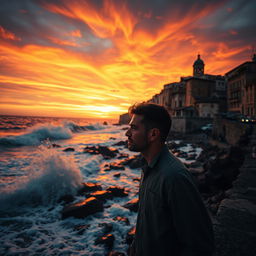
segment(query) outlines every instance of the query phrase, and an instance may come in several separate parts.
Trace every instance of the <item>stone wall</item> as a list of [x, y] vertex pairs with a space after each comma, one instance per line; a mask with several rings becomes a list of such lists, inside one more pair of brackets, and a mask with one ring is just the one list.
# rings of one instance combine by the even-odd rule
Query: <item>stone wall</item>
[[193, 117], [172, 117], [172, 124], [171, 131], [175, 132], [188, 133], [194, 132], [200, 130], [202, 126], [206, 125], [207, 124], [212, 123], [212, 119], [211, 118]]
[[248, 136], [251, 132], [253, 125], [254, 124], [243, 123], [237, 120], [231, 120], [219, 117], [214, 118], [213, 126], [213, 130], [212, 134], [213, 138], [226, 143], [233, 146], [238, 145], [242, 145], [247, 144], [248, 140]]

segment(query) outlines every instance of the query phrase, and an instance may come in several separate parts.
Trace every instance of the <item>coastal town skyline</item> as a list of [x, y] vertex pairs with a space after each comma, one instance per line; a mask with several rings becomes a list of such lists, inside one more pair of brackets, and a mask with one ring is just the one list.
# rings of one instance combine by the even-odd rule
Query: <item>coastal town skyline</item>
[[188, 1], [175, 1], [171, 4], [166, 0], [158, 4], [154, 1], [131, 3], [127, 1], [71, 1], [28, 1], [4, 1], [0, 9], [0, 54], [1, 58], [0, 77], [1, 94], [0, 99], [0, 114], [13, 115], [50, 116], [88, 118], [116, 119], [132, 104], [139, 101], [148, 100], [162, 89], [164, 84], [179, 81], [180, 77], [192, 75], [192, 65], [199, 52], [205, 63], [205, 74], [223, 75], [237, 66], [250, 60], [255, 50], [255, 36], [253, 32], [256, 26], [254, 16], [256, 5], [253, 1], [213, 1], [192, 3]]

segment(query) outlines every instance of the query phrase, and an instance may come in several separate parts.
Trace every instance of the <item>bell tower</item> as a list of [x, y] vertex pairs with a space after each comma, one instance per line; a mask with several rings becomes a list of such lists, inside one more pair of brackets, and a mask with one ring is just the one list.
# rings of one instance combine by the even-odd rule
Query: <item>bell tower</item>
[[198, 54], [198, 57], [196, 61], [194, 62], [193, 67], [193, 76], [198, 77], [202, 76], [203, 74], [204, 76], [204, 67], [205, 65], [203, 61], [200, 57], [200, 54]]

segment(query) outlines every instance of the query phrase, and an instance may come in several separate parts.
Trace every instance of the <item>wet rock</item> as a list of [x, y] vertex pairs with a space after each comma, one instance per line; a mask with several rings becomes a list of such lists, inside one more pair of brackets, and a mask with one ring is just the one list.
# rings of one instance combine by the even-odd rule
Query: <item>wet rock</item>
[[89, 196], [91, 196], [97, 198], [98, 200], [105, 201], [108, 199], [112, 199], [113, 197], [112, 193], [108, 191], [104, 190], [100, 190], [102, 191], [96, 191], [90, 194]]
[[129, 157], [129, 155], [125, 153], [119, 153], [121, 154], [117, 157], [118, 159], [127, 158]]
[[70, 147], [63, 150], [65, 152], [74, 152], [75, 150], [76, 149]]
[[116, 138], [112, 137], [110, 137], [109, 140], [116, 140]]
[[128, 218], [126, 217], [117, 216], [113, 218], [113, 220], [125, 223], [126, 225], [130, 225], [130, 222]]
[[103, 125], [107, 125], [109, 124], [105, 121], [104, 120]]
[[140, 155], [136, 155], [138, 156], [133, 156], [124, 160], [121, 162], [123, 165], [127, 165], [132, 169], [134, 169], [141, 168], [144, 164], [145, 163], [142, 156]]
[[115, 238], [113, 234], [109, 234], [105, 235], [96, 239], [95, 244], [97, 244], [95, 245], [102, 244], [108, 248], [108, 249], [112, 249], [113, 247], [113, 245]]
[[129, 201], [124, 205], [122, 206], [125, 208], [129, 209], [129, 210], [134, 212], [138, 212], [138, 206], [139, 200], [140, 199], [136, 198], [134, 199], [133, 199]]
[[136, 227], [135, 226], [131, 228], [128, 232], [126, 236], [126, 242], [129, 246], [127, 251], [127, 255], [134, 255], [134, 251], [135, 250], [131, 251], [131, 245], [134, 239], [136, 230]]
[[112, 162], [114, 163], [107, 164], [103, 167], [106, 167], [102, 170], [104, 171], [119, 170], [124, 170], [125, 168], [124, 166], [119, 163], [121, 162]]
[[104, 210], [102, 201], [99, 200], [94, 197], [90, 197], [83, 201], [65, 206], [62, 211], [62, 219], [69, 217], [83, 218], [95, 213], [100, 212]]
[[126, 242], [129, 246], [131, 244], [134, 238], [136, 230], [136, 227], [135, 226], [131, 228], [128, 232], [126, 236]]
[[206, 171], [206, 181], [208, 185], [217, 189], [225, 190], [231, 188], [233, 182], [239, 173], [239, 168], [242, 164], [244, 159], [244, 153], [240, 148], [236, 147], [231, 147], [228, 149], [222, 149], [218, 151], [216, 155], [209, 158], [204, 164], [204, 168]]
[[87, 182], [89, 183], [82, 183], [82, 187], [78, 192], [78, 194], [82, 194], [96, 191], [102, 190], [102, 188], [100, 184], [95, 183], [91, 183]]
[[186, 158], [187, 159], [188, 158], [188, 154], [185, 152], [177, 152], [179, 153], [175, 154], [176, 156], [182, 158]]
[[114, 177], [119, 178], [121, 174], [122, 173], [117, 173], [113, 175]]
[[195, 160], [197, 156], [197, 154], [189, 154], [186, 159], [187, 160]]
[[138, 182], [140, 182], [140, 178], [134, 178], [131, 180]]
[[180, 145], [176, 143], [172, 141], [173, 142], [168, 142], [168, 144], [167, 145], [170, 150], [177, 149], [179, 146]]
[[104, 146], [88, 146], [84, 148], [83, 152], [85, 153], [96, 154], [100, 154], [106, 159], [110, 159], [116, 157], [117, 153], [119, 153], [117, 149], [111, 148]]
[[120, 141], [114, 144], [113, 146], [126, 146], [127, 144], [127, 140], [125, 141]]
[[112, 186], [108, 188], [107, 187], [107, 191], [111, 192], [111, 194], [115, 197], [123, 197], [128, 196], [128, 193], [125, 192], [125, 189], [117, 186]]
[[178, 149], [172, 149], [171, 152], [176, 156], [180, 153], [182, 152]]
[[54, 143], [50, 145], [52, 146], [50, 147], [55, 148], [60, 148], [61, 146], [57, 144]]

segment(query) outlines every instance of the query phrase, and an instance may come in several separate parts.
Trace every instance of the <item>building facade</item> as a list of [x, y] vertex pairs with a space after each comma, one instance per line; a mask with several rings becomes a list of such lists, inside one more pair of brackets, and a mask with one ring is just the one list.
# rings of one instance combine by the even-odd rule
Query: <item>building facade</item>
[[228, 111], [233, 112], [238, 112], [245, 115], [250, 116], [256, 116], [256, 55], [254, 54], [252, 61], [244, 63], [236, 67], [230, 71], [226, 73], [227, 81], [228, 107]]

